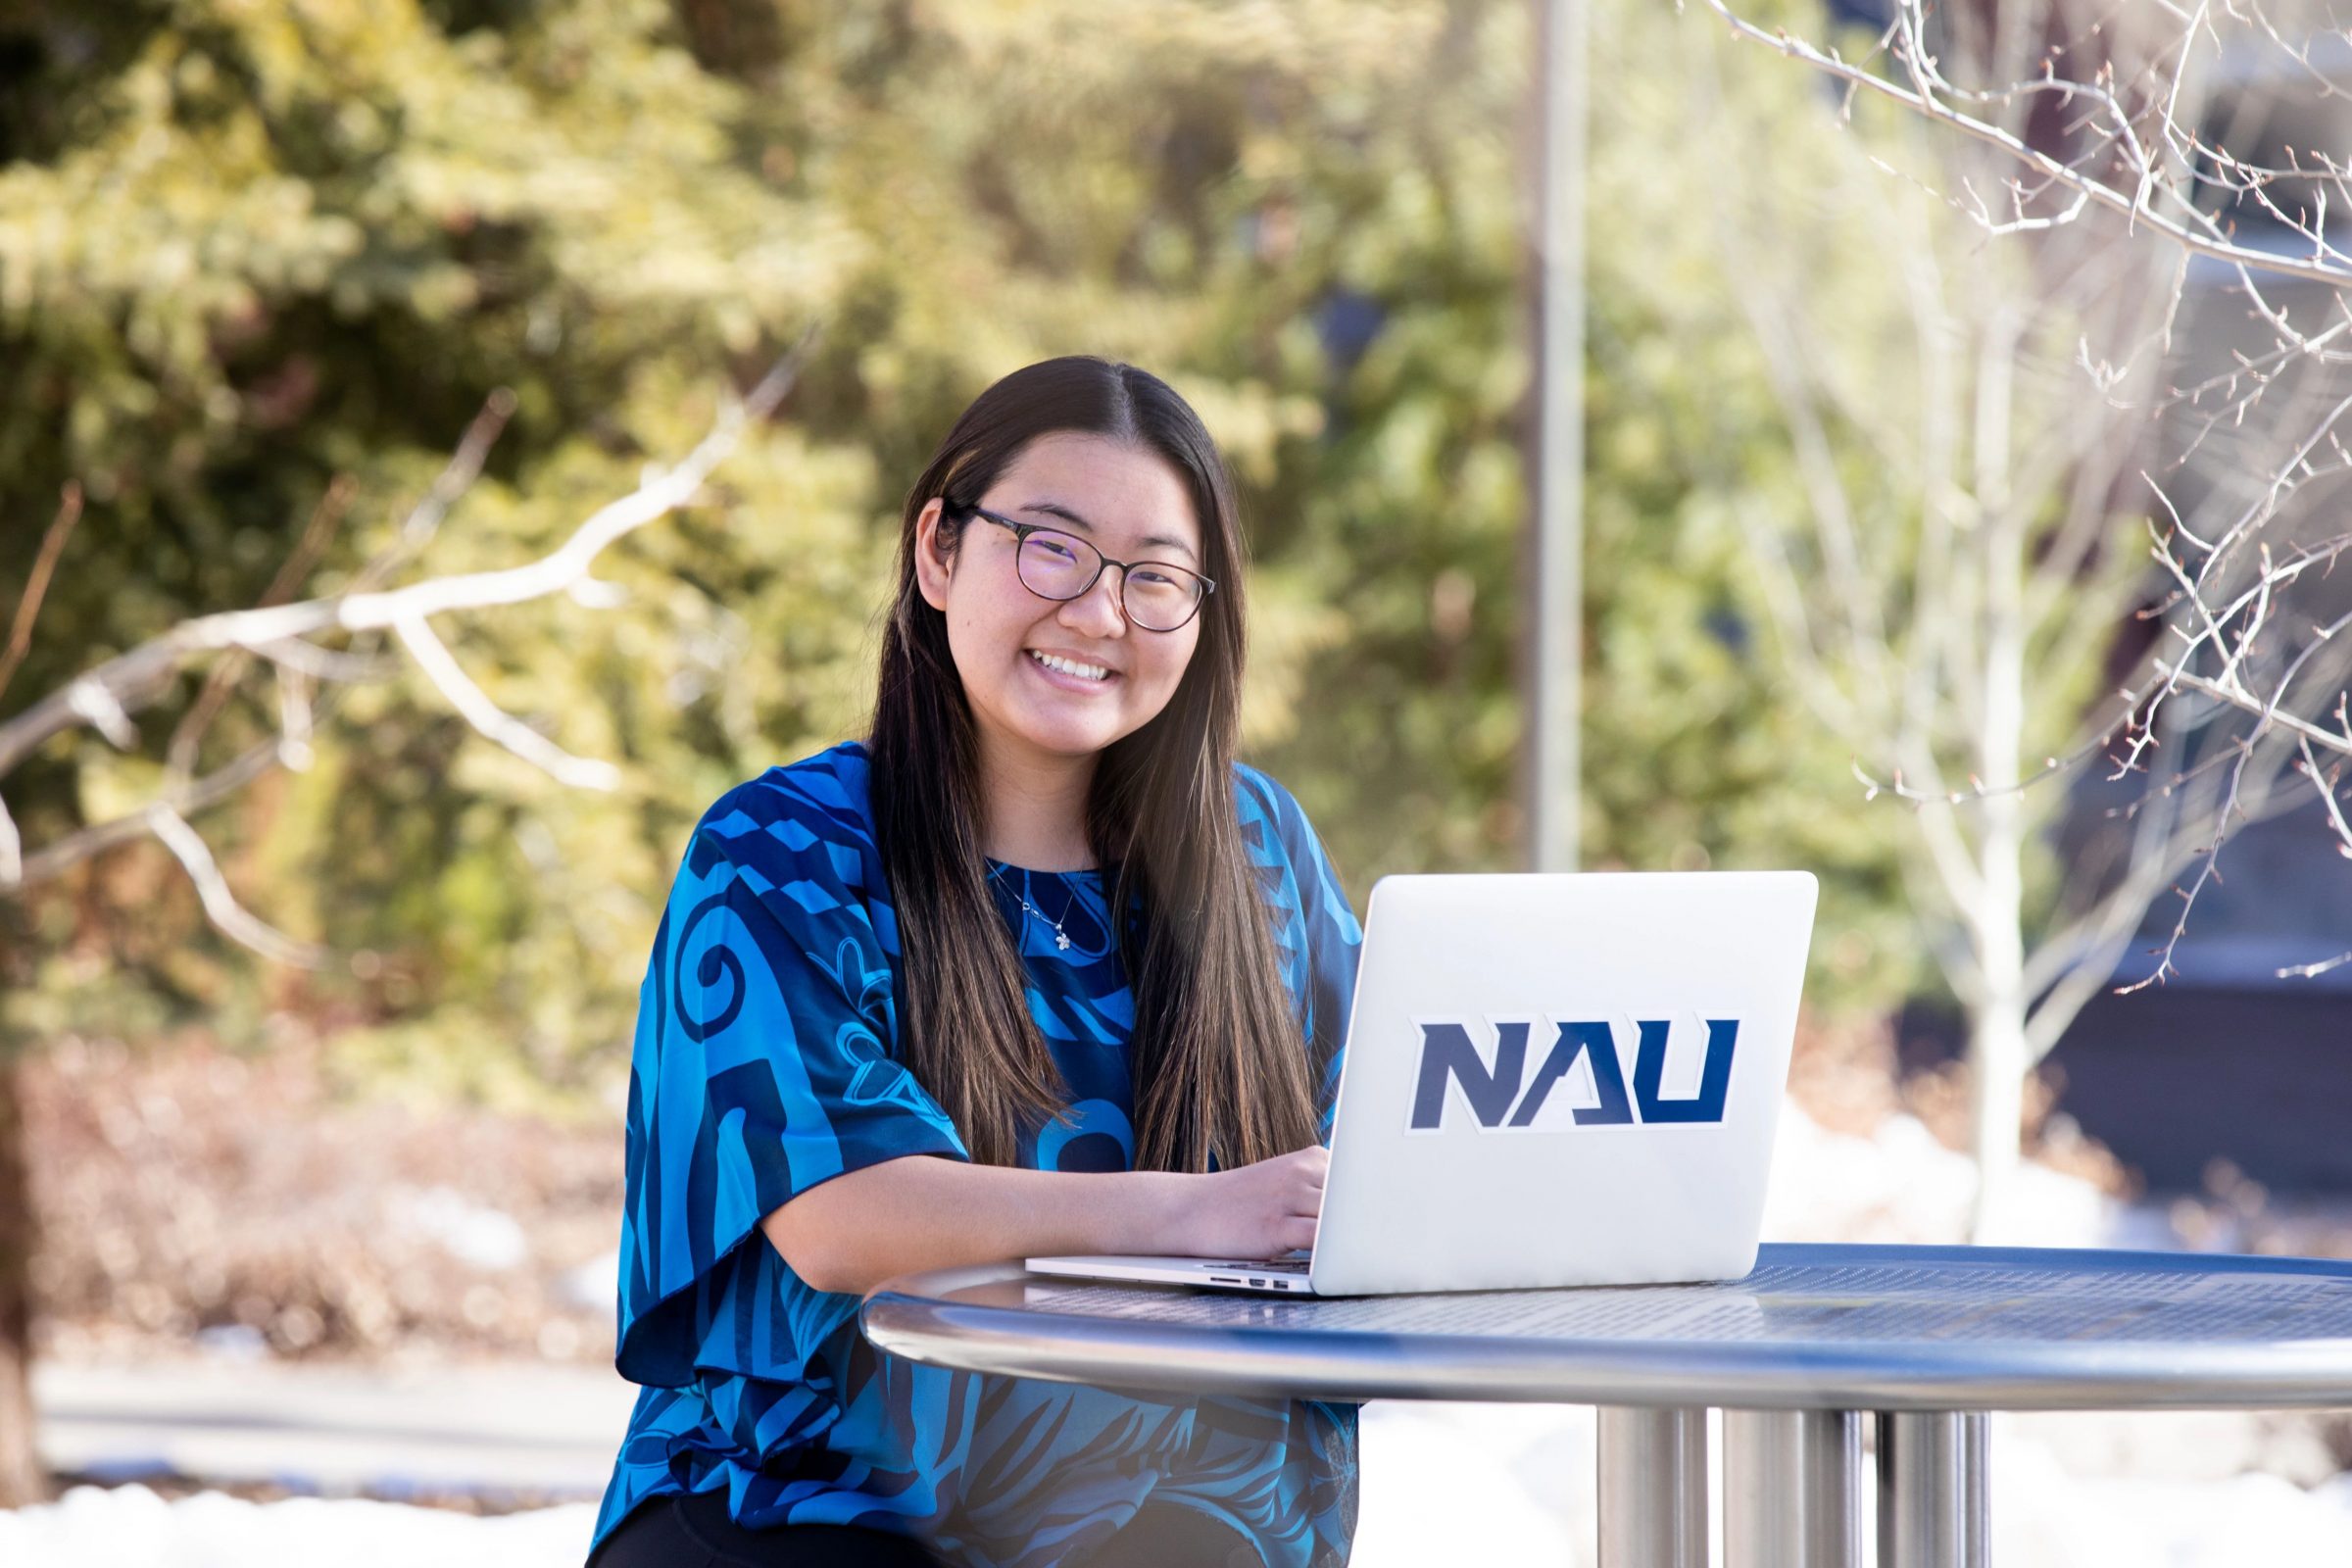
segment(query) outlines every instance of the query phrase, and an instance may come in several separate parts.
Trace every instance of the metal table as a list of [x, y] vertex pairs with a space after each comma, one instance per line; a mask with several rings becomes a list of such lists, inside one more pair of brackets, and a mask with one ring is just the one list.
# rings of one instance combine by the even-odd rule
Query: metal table
[[1875, 1411], [1880, 1568], [1982, 1568], [1986, 1561], [1986, 1411], [2352, 1407], [2352, 1264], [2312, 1259], [2049, 1250], [1767, 1245], [1747, 1279], [1722, 1284], [1298, 1300], [1048, 1279], [1009, 1265], [916, 1276], [885, 1285], [864, 1302], [861, 1326], [878, 1347], [921, 1361], [977, 1371], [1146, 1391], [1264, 1395], [1322, 1399], [1425, 1398], [1597, 1404], [1599, 1527], [1602, 1568], [1703, 1568], [1707, 1561], [1707, 1408], [1722, 1407], [1726, 1568], [1860, 1564], [1861, 1415]]

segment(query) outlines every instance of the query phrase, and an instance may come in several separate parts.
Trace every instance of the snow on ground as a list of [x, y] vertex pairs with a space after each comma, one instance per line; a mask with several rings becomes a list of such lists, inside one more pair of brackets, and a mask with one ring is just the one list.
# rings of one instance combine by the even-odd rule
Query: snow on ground
[[[2085, 1425], [2132, 1421], [2145, 1439], [2151, 1427], [2182, 1450], [2213, 1433], [2224, 1416], [1995, 1416], [1991, 1445], [1992, 1561], [2004, 1568], [2068, 1568], [2128, 1563], [2135, 1568], [2245, 1568], [2246, 1564], [2352, 1562], [2352, 1476], [2334, 1478], [2308, 1492], [2280, 1476], [2256, 1472], [2188, 1481], [2170, 1474], [2081, 1473]], [[1388, 1403], [1368, 1407], [1364, 1419], [1364, 1476], [1355, 1568], [1397, 1568], [1433, 1562], [1543, 1562], [1588, 1568], [1595, 1562], [1593, 1493], [1594, 1417], [1592, 1409]], [[1865, 1558], [1874, 1555], [1873, 1494], [1863, 1492]], [[1720, 1497], [1714, 1499], [1716, 1558], [1720, 1562]], [[2197, 1467], [2196, 1457], [2183, 1451], [2172, 1467]]]
[[[2352, 1561], [2352, 1475], [2337, 1475], [2313, 1430], [2293, 1417], [2189, 1414], [1996, 1415], [1991, 1443], [1993, 1557], [2006, 1568], [2116, 1563], [2180, 1568], [2237, 1568], [2248, 1562]], [[143, 1487], [75, 1490], [55, 1505], [0, 1514], [0, 1565], [12, 1568], [287, 1568], [330, 1561], [343, 1568], [432, 1562], [436, 1568], [554, 1568], [581, 1561], [595, 1509], [585, 1502], [491, 1519], [374, 1501], [303, 1499], [258, 1504], [212, 1493], [168, 1502]], [[1397, 1568], [1443, 1560], [1592, 1563], [1594, 1417], [1591, 1408], [1384, 1402], [1365, 1410], [1358, 1568]], [[1971, 1192], [1971, 1166], [1906, 1115], [1887, 1119], [1871, 1139], [1826, 1133], [1791, 1103], [1785, 1112], [1766, 1207], [1767, 1240], [1949, 1243], [1960, 1238]], [[2083, 1182], [2031, 1166], [2020, 1183], [2018, 1243], [2047, 1246], [2162, 1246], [2170, 1235], [2161, 1218], [2117, 1204]]]
[[[1976, 1184], [1973, 1160], [1943, 1147], [1918, 1118], [1902, 1113], [1882, 1120], [1870, 1138], [1833, 1133], [1819, 1126], [1792, 1101], [1786, 1102], [1779, 1123], [1762, 1233], [1765, 1241], [1949, 1244], [1964, 1241]], [[2028, 1161], [2013, 1180], [2003, 1238], [2014, 1246], [2049, 1247], [2148, 1246], [2146, 1235], [2128, 1241], [2117, 1233], [2135, 1226], [2136, 1216], [2084, 1181]]]
[[327, 1564], [342, 1568], [534, 1568], [576, 1567], [584, 1557], [596, 1507], [581, 1503], [492, 1518], [372, 1500], [301, 1498], [261, 1504], [211, 1492], [168, 1502], [145, 1487], [76, 1488], [53, 1505], [0, 1514], [0, 1563], [12, 1568], [307, 1568]]
[[[595, 1510], [586, 1502], [489, 1519], [382, 1501], [301, 1499], [262, 1504], [210, 1493], [169, 1502], [139, 1486], [75, 1489], [56, 1505], [0, 1514], [0, 1562], [15, 1568], [571, 1568], [582, 1560]], [[1593, 1564], [1592, 1410], [1385, 1403], [1367, 1409], [1356, 1568], [1416, 1568], [1434, 1561]], [[2079, 1568], [2084, 1564], [2132, 1564], [2141, 1568], [2241, 1568], [2247, 1564], [2352, 1561], [2352, 1480], [2337, 1478], [2308, 1492], [2279, 1477], [2256, 1472], [2189, 1485], [2163, 1478], [2070, 1475], [2047, 1446], [2017, 1429], [2019, 1422], [1996, 1428], [1993, 1443], [1993, 1559], [2005, 1568]]]

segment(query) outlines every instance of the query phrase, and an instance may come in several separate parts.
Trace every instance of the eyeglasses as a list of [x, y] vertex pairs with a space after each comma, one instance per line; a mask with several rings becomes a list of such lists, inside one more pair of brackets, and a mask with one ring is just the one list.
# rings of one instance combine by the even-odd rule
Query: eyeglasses
[[1173, 564], [1147, 561], [1122, 562], [1109, 559], [1086, 539], [1058, 529], [1017, 521], [977, 507], [950, 508], [951, 512], [967, 518], [977, 516], [1009, 529], [1016, 539], [1016, 569], [1020, 582], [1034, 594], [1053, 601], [1072, 601], [1090, 592], [1106, 566], [1117, 566], [1121, 573], [1120, 604], [1129, 621], [1143, 629], [1166, 633], [1179, 629], [1191, 620], [1216, 584], [1200, 573]]

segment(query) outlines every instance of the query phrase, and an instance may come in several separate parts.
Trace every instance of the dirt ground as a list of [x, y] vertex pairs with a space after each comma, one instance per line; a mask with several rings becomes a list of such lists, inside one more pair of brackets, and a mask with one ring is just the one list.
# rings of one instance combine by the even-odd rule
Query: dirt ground
[[505, 1356], [609, 1362], [612, 1346], [612, 1265], [622, 1200], [622, 1124], [577, 1126], [470, 1108], [349, 1102], [331, 1093], [316, 1047], [298, 1046], [249, 1057], [200, 1042], [134, 1051], [113, 1042], [65, 1040], [40, 1053], [26, 1068], [27, 1134], [43, 1245], [35, 1263], [41, 1353], [74, 1359], [124, 1359], [196, 1346], [288, 1357]]

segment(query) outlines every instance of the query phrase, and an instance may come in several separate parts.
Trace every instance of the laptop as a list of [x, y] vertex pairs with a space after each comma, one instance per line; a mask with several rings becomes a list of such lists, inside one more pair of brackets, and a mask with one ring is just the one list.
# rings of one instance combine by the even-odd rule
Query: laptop
[[1276, 1259], [1095, 1256], [1028, 1257], [1036, 1275], [1175, 1284], [1270, 1295], [1338, 1296], [1734, 1280], [1752, 1271], [1817, 897], [1817, 879], [1803, 871], [1389, 876], [1372, 891], [1330, 1143], [1330, 1162], [1313, 1250]]

